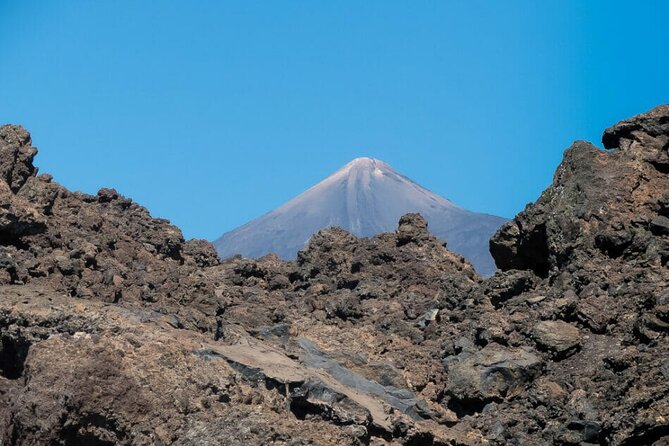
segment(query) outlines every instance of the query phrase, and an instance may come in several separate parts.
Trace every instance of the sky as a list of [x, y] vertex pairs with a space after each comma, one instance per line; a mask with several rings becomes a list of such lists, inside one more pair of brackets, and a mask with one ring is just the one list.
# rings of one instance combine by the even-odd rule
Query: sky
[[564, 150], [575, 140], [586, 139], [599, 146], [604, 128], [669, 100], [669, 1], [513, 1], [233, 1], [64, 1], [0, 0], [0, 123], [19, 123], [29, 130], [39, 151], [35, 165], [66, 187], [93, 194], [101, 187], [112, 187], [182, 228], [186, 237], [212, 239], [282, 204], [361, 155], [381, 159], [418, 183], [468, 209], [512, 218], [549, 185]]

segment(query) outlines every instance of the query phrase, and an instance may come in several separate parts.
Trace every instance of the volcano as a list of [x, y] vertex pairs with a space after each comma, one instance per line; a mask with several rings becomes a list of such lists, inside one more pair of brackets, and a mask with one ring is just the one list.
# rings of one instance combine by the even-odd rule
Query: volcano
[[269, 253], [275, 253], [283, 259], [294, 259], [298, 251], [306, 245], [313, 234], [326, 227], [338, 226], [360, 237], [368, 237], [384, 232], [394, 231], [401, 216], [410, 212], [418, 212], [426, 218], [430, 232], [447, 243], [449, 249], [460, 254], [470, 261], [481, 275], [488, 276], [495, 272], [495, 264], [489, 252], [489, 239], [506, 220], [502, 217], [470, 211], [459, 207], [449, 200], [436, 194], [397, 172], [383, 161], [364, 157], [355, 159], [322, 181], [280, 207], [221, 236], [213, 242], [220, 257], [224, 259], [239, 254], [245, 257], [258, 258]]

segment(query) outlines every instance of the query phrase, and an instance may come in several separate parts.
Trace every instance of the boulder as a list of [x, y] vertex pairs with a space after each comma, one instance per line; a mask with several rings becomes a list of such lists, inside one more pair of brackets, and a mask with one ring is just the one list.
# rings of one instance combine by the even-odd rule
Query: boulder
[[409, 243], [419, 243], [431, 238], [431, 236], [428, 231], [428, 223], [420, 214], [414, 213], [404, 215], [400, 219], [397, 234], [397, 242], [399, 246]]
[[499, 400], [522, 393], [527, 385], [537, 376], [541, 369], [542, 363], [541, 359], [529, 349], [523, 348], [512, 349], [496, 344], [491, 344], [473, 354], [464, 353], [459, 355], [452, 361], [448, 362], [448, 379], [445, 392], [453, 399], [464, 405], [480, 406], [488, 402]]

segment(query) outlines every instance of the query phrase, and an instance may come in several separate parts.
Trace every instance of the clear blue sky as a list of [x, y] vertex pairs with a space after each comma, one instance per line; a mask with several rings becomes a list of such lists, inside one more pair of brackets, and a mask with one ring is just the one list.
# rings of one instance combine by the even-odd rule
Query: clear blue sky
[[12, 1], [0, 0], [0, 122], [24, 124], [40, 149], [37, 165], [67, 187], [92, 193], [109, 185], [183, 228], [186, 237], [213, 238], [283, 203], [357, 156], [381, 158], [415, 181], [469, 209], [511, 217], [547, 187], [564, 150], [574, 139], [587, 139], [599, 145], [604, 127], [669, 100], [669, 1], [644, 1], [309, 1]]

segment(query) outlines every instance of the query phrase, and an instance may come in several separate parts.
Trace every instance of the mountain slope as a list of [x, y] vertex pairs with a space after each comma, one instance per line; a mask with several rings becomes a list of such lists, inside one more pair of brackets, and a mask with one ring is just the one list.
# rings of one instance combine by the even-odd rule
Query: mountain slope
[[379, 160], [359, 157], [310, 189], [276, 209], [220, 237], [213, 243], [222, 259], [238, 254], [254, 258], [273, 252], [286, 259], [294, 258], [298, 250], [302, 249], [314, 233], [326, 227], [338, 226], [358, 236], [367, 237], [383, 232], [393, 231], [400, 216], [410, 212], [418, 212], [426, 218], [431, 232], [448, 243], [449, 249], [466, 257], [483, 276], [492, 274], [495, 268], [488, 246], [489, 239], [506, 220], [500, 217], [468, 211], [457, 206], [450, 201], [426, 189], [395, 171], [387, 164]]

